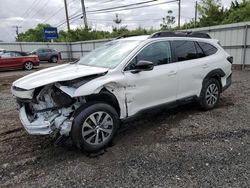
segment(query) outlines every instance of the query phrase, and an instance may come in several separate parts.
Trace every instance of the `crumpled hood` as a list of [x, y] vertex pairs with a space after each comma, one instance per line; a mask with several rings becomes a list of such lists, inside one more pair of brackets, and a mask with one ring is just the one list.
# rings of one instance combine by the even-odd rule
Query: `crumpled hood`
[[20, 88], [30, 90], [28, 89], [33, 89], [41, 86], [46, 85], [60, 81], [65, 81], [74, 79], [86, 76], [97, 74], [104, 73], [108, 71], [108, 68], [94, 67], [82, 65], [74, 64], [63, 64], [65, 65], [61, 65], [39, 71], [36, 72], [23, 77], [17, 80], [13, 83], [13, 86]]

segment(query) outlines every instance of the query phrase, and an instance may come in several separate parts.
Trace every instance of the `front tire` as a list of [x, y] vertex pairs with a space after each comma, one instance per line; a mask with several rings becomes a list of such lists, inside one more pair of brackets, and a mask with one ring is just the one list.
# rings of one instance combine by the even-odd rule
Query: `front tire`
[[81, 111], [74, 119], [71, 132], [72, 139], [75, 145], [80, 149], [87, 152], [97, 152], [102, 149], [107, 147], [113, 139], [116, 132], [119, 126], [119, 117], [115, 109], [111, 106], [105, 103], [98, 103], [100, 102], [87, 105]]
[[217, 79], [213, 78], [210, 79], [206, 81], [205, 82], [202, 89], [200, 97], [200, 106], [202, 110], [209, 110], [215, 108], [219, 101], [220, 97], [220, 90], [221, 92], [219, 81]]
[[29, 61], [27, 62], [25, 62], [24, 67], [25, 70], [32, 70], [33, 68], [33, 63]]

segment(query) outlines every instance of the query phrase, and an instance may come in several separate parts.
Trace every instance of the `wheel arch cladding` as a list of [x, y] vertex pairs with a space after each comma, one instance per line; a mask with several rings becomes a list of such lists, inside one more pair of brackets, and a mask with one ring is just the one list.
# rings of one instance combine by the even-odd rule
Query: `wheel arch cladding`
[[202, 86], [204, 86], [204, 83], [208, 80], [212, 78], [214, 78], [218, 80], [220, 85], [220, 93], [222, 90], [222, 86], [221, 77], [224, 77], [226, 75], [224, 71], [221, 69], [215, 69], [211, 71], [205, 76], [204, 80], [203, 78]]

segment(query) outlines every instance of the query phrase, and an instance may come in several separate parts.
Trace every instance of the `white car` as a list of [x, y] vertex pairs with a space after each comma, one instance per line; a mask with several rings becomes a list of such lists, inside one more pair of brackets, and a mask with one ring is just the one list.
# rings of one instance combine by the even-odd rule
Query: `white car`
[[19, 114], [21, 122], [29, 134], [36, 135], [60, 135], [60, 137], [71, 137], [77, 147], [88, 152], [95, 152], [107, 146], [114, 136], [121, 122], [129, 119], [150, 110], [165, 107], [171, 107], [194, 100], [198, 101], [202, 109], [208, 110], [214, 108], [219, 101], [220, 93], [230, 86], [232, 73], [231, 69], [233, 58], [219, 45], [217, 40], [211, 39], [209, 35], [201, 33], [185, 33], [159, 32], [152, 35], [137, 36], [129, 37], [125, 36], [112, 41], [84, 56], [79, 61], [72, 64], [66, 64], [42, 70], [26, 76], [13, 82], [12, 91], [20, 106]]
[[4, 49], [0, 49], [0, 56], [6, 51]]

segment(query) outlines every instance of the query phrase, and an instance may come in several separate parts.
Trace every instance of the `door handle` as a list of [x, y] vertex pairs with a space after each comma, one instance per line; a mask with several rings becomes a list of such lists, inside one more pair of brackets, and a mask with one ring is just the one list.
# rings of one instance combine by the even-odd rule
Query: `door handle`
[[206, 68], [210, 67], [206, 64], [203, 64], [202, 68], [206, 69]]
[[173, 70], [169, 72], [168, 75], [168, 76], [172, 76], [178, 74], [176, 73], [178, 72]]

